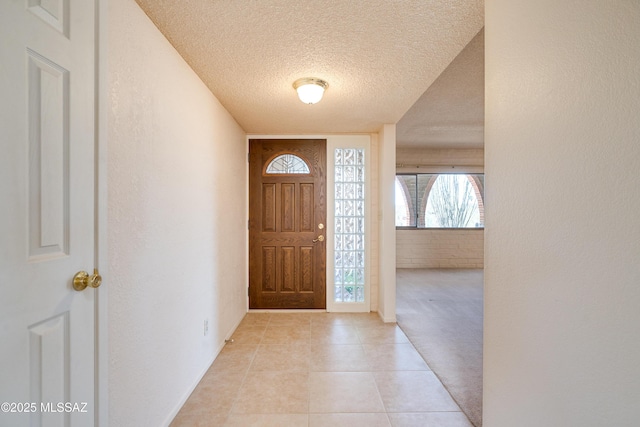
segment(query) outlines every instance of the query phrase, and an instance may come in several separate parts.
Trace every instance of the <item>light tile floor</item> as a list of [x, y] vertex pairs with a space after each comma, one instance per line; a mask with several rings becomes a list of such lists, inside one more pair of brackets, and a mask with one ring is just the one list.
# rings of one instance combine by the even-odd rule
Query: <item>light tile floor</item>
[[473, 427], [466, 417], [397, 325], [383, 323], [376, 314], [298, 313], [248, 313], [234, 333], [233, 342], [226, 345], [170, 426], [235, 427], [263, 426], [268, 427], [360, 427]]

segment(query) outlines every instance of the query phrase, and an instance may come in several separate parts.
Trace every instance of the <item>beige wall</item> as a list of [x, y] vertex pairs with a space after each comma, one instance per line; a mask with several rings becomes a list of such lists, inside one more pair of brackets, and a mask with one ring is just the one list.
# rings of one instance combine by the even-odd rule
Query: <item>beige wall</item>
[[578, 2], [511, 0], [486, 1], [486, 125], [485, 129], [486, 181], [484, 372], [484, 425], [488, 427], [590, 426], [637, 426], [640, 395], [640, 196], [640, 2], [588, 0]]
[[[109, 382], [110, 426], [156, 426], [167, 425], [218, 352], [224, 341], [244, 315], [246, 304], [246, 148], [244, 132], [148, 19], [133, 0], [110, 0], [108, 54], [109, 97], [108, 188], [108, 238], [110, 273], [104, 282], [109, 288]], [[209, 322], [208, 334], [204, 333], [204, 320]]]
[[[403, 230], [397, 229], [396, 234], [396, 268], [483, 268], [484, 260], [484, 230], [480, 229], [466, 230], [449, 230], [435, 229]], [[462, 173], [482, 173], [484, 169], [484, 149], [455, 149], [415, 148], [399, 147], [396, 151], [396, 172], [427, 173], [443, 173], [447, 172]]]

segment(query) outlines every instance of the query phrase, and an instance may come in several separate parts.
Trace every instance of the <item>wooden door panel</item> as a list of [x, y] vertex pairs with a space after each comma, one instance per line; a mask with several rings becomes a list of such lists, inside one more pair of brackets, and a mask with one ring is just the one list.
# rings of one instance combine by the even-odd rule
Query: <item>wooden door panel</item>
[[262, 246], [262, 269], [261, 273], [262, 281], [261, 280], [262, 288], [262, 292], [275, 292], [276, 290], [277, 271], [276, 264], [276, 246]]
[[314, 262], [314, 246], [308, 246], [306, 247], [300, 247], [300, 292], [313, 292]]
[[312, 184], [304, 183], [300, 185], [300, 231], [309, 232], [315, 232], [314, 215], [314, 185]]
[[[318, 224], [326, 224], [325, 188], [326, 140], [250, 140], [250, 253], [249, 290], [250, 308], [325, 308], [326, 283], [325, 274], [325, 247], [323, 241], [312, 242], [319, 235], [324, 233], [325, 229], [319, 229]], [[308, 164], [310, 173], [294, 174], [288, 173], [278, 174], [265, 172], [270, 161], [282, 154], [293, 154], [301, 158]]]
[[296, 286], [295, 273], [296, 269], [295, 256], [295, 247], [291, 246], [283, 246], [281, 249], [282, 280], [281, 281], [282, 285], [281, 292], [296, 292]]
[[295, 208], [296, 204], [295, 201], [296, 187], [295, 183], [281, 183], [281, 218], [280, 231], [285, 232], [296, 232], [295, 221]]
[[264, 183], [262, 191], [262, 231], [265, 232], [276, 232], [276, 184], [272, 183]]

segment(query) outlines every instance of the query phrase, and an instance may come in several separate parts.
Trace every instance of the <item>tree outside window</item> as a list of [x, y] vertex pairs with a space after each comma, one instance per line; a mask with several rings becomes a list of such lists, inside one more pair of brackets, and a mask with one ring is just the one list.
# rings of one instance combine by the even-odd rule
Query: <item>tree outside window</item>
[[403, 174], [396, 176], [396, 226], [401, 227], [434, 228], [484, 228], [484, 205], [483, 201], [484, 185], [484, 175], [480, 174]]

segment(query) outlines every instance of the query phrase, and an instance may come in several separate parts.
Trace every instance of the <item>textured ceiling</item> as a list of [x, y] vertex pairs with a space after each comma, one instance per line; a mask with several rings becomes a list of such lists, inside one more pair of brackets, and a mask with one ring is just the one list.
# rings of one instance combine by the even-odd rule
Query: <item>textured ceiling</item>
[[[484, 25], [484, 0], [263, 0], [136, 0], [141, 7], [247, 133], [270, 134], [375, 132], [385, 123], [397, 123]], [[298, 100], [291, 83], [302, 77], [318, 77], [328, 81], [330, 85], [319, 105], [305, 105]]]
[[484, 144], [484, 30], [481, 30], [471, 41], [401, 119], [397, 125], [397, 147], [459, 148], [481, 148]]

